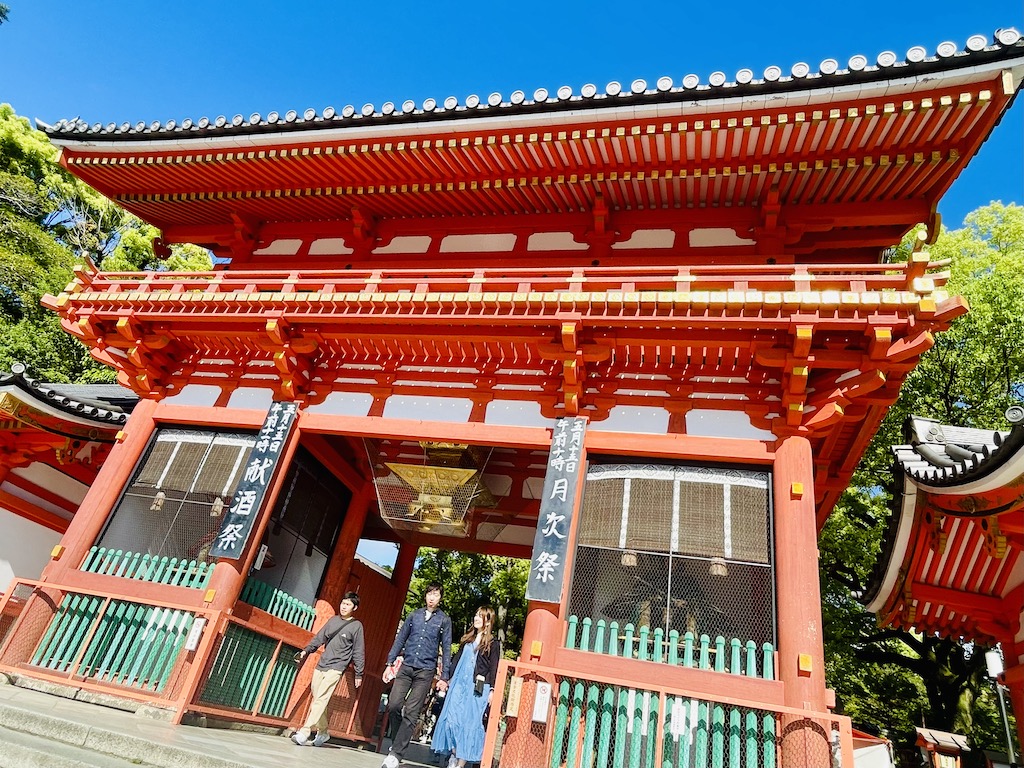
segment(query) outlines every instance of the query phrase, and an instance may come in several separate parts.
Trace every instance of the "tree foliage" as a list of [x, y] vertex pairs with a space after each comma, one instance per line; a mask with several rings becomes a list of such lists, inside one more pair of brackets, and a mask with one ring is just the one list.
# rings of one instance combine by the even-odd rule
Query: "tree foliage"
[[[860, 726], [885, 733], [898, 742], [913, 742], [915, 725], [969, 734], [978, 746], [1001, 749], [1002, 740], [994, 693], [986, 679], [983, 650], [962, 639], [946, 639], [879, 627], [853, 596], [867, 580], [878, 553], [890, 511], [893, 458], [889, 447], [903, 442], [903, 425], [910, 415], [934, 418], [947, 424], [1005, 430], [1005, 409], [1024, 400], [1024, 207], [993, 203], [969, 214], [962, 229], [943, 232], [929, 252], [933, 260], [949, 260], [949, 293], [966, 296], [972, 311], [943, 333], [907, 379], [900, 394], [867, 451], [850, 486], [834, 510], [820, 537], [823, 610], [829, 685], [836, 689], [841, 708]], [[899, 247], [897, 258], [908, 258], [916, 233], [911, 233]]]
[[151, 244], [158, 231], [127, 212], [65, 171], [57, 161], [57, 151], [44, 134], [35, 130], [7, 104], [0, 104], [0, 369], [8, 370], [15, 361], [25, 363], [36, 377], [50, 381], [87, 383], [113, 380], [114, 372], [93, 360], [84, 347], [60, 328], [57, 316], [39, 306], [44, 293], [60, 293], [71, 280], [75, 266], [85, 264], [111, 271], [142, 270], [184, 270], [211, 269], [209, 253], [193, 245], [174, 246], [167, 262], [157, 261]]
[[515, 658], [521, 646], [526, 614], [525, 596], [529, 565], [528, 561], [511, 558], [424, 548], [419, 553], [404, 611], [407, 614], [423, 605], [426, 586], [432, 582], [440, 583], [443, 588], [443, 608], [452, 618], [454, 640], [462, 636], [472, 624], [473, 615], [481, 605], [490, 605], [495, 611], [506, 657]]

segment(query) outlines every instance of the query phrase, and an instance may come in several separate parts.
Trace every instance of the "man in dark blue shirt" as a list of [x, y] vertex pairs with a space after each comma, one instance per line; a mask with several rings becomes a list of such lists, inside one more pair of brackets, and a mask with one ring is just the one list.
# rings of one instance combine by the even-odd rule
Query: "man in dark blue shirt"
[[[441, 671], [437, 687], [438, 691], [445, 691], [448, 685], [452, 638], [451, 619], [438, 608], [442, 595], [441, 584], [430, 583], [425, 594], [425, 607], [411, 613], [403, 623], [388, 655], [388, 665], [384, 673], [384, 681], [394, 680], [388, 703], [388, 719], [392, 723], [401, 717], [401, 723], [394, 738], [390, 752], [382, 764], [382, 768], [397, 768], [410, 741], [435, 675], [440, 651]], [[400, 657], [401, 662], [396, 673], [394, 665]]]

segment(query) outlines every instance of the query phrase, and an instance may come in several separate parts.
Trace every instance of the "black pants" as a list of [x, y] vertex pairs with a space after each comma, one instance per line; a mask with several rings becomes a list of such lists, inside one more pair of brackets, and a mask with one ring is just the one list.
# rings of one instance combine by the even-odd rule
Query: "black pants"
[[393, 724], [401, 716], [401, 723], [395, 735], [390, 753], [401, 759], [411, 740], [413, 732], [421, 714], [435, 674], [435, 668], [412, 669], [406, 665], [402, 665], [393, 683], [388, 702], [388, 711], [389, 727], [393, 730]]

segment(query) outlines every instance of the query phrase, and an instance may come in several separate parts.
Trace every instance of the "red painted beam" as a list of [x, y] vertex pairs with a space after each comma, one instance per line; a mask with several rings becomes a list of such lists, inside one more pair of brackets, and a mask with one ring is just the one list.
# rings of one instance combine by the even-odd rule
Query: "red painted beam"
[[27, 501], [0, 489], [0, 505], [21, 517], [41, 525], [49, 529], [64, 534], [71, 522], [48, 510], [43, 509]]

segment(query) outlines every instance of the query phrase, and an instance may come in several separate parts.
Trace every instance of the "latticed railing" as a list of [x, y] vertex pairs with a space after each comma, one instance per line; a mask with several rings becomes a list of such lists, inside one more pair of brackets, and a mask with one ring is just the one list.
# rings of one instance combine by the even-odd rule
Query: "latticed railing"
[[31, 657], [29, 664], [61, 673], [146, 691], [161, 692], [166, 685], [195, 619], [194, 614], [186, 611], [85, 594], [68, 594], [64, 598]]
[[707, 694], [694, 694], [674, 685], [638, 686], [597, 673], [573, 674], [527, 662], [501, 662], [496, 689], [505, 695], [493, 707], [482, 764], [494, 768], [765, 768], [852, 768], [852, 734], [849, 718], [825, 713], [819, 714]]
[[162, 557], [136, 552], [93, 546], [81, 566], [82, 571], [102, 574], [168, 585], [199, 589], [206, 587], [212, 573], [214, 564], [195, 560]]
[[293, 597], [283, 590], [272, 587], [258, 580], [250, 578], [246, 581], [240, 596], [240, 600], [280, 618], [303, 629], [311, 630], [316, 618], [316, 613], [313, 607]]
[[198, 699], [200, 704], [250, 712], [254, 714], [275, 718], [285, 718], [287, 705], [299, 668], [292, 660], [297, 648], [232, 622], [221, 639], [207, 679]]
[[419, 294], [447, 294], [466, 289], [474, 292], [515, 293], [566, 291], [716, 291], [747, 290], [780, 292], [807, 291], [812, 283], [816, 291], [911, 291], [925, 287], [913, 282], [928, 273], [933, 285], [943, 286], [948, 278], [941, 261], [932, 263], [923, 252], [904, 264], [815, 264], [794, 266], [787, 264], [759, 264], [755, 270], [747, 265], [700, 265], [661, 267], [648, 265], [621, 267], [594, 266], [574, 267], [451, 269], [413, 269], [257, 271], [234, 270], [223, 272], [122, 272], [80, 273], [75, 278], [87, 295], [73, 294], [76, 300], [102, 298], [108, 301], [111, 294], [157, 294], [158, 299], [193, 305], [204, 302], [195, 294], [226, 295], [238, 302], [253, 292], [274, 293], [273, 301], [283, 303], [292, 299], [309, 301], [309, 294], [315, 294], [318, 301], [355, 303], [379, 294], [406, 294], [409, 301]]
[[704, 633], [698, 637], [688, 631], [681, 635], [676, 629], [666, 633], [660, 626], [651, 631], [649, 626], [641, 626], [638, 631], [631, 623], [620, 628], [618, 622], [593, 621], [588, 616], [581, 620], [576, 616], [570, 616], [567, 623], [566, 648], [704, 670], [715, 671], [766, 679], [775, 679], [774, 647], [764, 642], [759, 649], [754, 641], [718, 636], [713, 639]]

